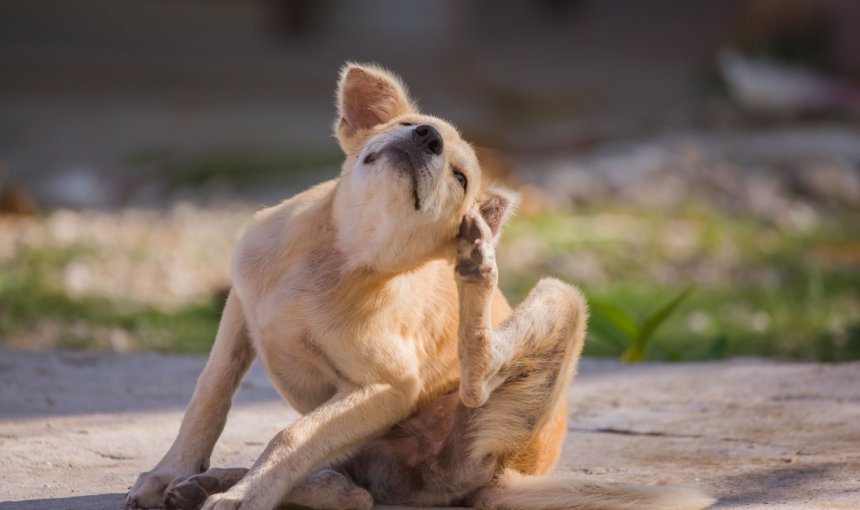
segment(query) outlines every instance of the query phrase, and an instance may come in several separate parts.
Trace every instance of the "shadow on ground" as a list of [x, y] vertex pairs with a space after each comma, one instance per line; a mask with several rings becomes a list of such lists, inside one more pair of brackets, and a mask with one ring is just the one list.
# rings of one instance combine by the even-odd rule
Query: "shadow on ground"
[[[829, 480], [844, 478], [847, 474], [845, 466], [835, 463], [827, 463], [808, 466], [792, 466], [764, 469], [726, 477], [721, 485], [732, 488], [731, 494], [722, 494], [719, 503], [715, 508], [728, 507], [734, 508], [754, 504], [766, 504], [784, 501], [791, 501], [808, 492], [813, 491]], [[860, 493], [860, 487], [854, 494]]]
[[124, 493], [110, 493], [106, 494], [98, 494], [60, 498], [38, 499], [28, 500], [13, 502], [0, 502], [0, 510], [116, 510], [122, 508], [126, 494]]
[[[31, 352], [0, 348], [0, 420], [66, 416], [99, 413], [117, 413], [182, 410], [189, 402], [195, 383], [205, 364], [205, 357], [182, 357], [153, 354], [125, 354], [63, 351]], [[235, 401], [240, 404], [273, 401], [280, 402], [281, 398], [268, 382], [262, 369], [256, 364], [244, 380]]]
[[[124, 354], [105, 352], [50, 351], [40, 352], [24, 351], [0, 347], [0, 420], [9, 420], [81, 415], [97, 413], [123, 413], [153, 411], [182, 411], [189, 402], [198, 376], [202, 371], [207, 358], [200, 356], [168, 356], [157, 354]], [[271, 385], [259, 364], [255, 363], [244, 379], [233, 402], [240, 404], [283, 401]], [[580, 376], [608, 376], [618, 369], [618, 364], [610, 361], [586, 360], [581, 367]]]

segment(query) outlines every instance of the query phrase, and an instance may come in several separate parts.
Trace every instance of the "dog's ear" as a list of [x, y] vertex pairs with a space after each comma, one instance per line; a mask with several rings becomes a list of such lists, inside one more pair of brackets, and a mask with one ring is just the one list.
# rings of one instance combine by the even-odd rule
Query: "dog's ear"
[[482, 192], [478, 205], [479, 211], [482, 217], [487, 223], [493, 235], [494, 241], [498, 241], [503, 226], [514, 213], [519, 204], [520, 198], [519, 194], [509, 189], [497, 186], [490, 186]]
[[397, 76], [378, 66], [348, 63], [341, 70], [337, 91], [338, 116], [335, 122], [334, 131], [344, 151], [351, 154], [362, 140], [363, 132], [380, 124], [385, 123], [396, 117], [416, 110], [409, 98], [405, 86]]

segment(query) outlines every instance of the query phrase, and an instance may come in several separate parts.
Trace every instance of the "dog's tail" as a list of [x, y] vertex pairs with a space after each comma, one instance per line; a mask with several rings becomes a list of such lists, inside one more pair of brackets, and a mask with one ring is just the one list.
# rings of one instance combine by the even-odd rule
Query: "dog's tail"
[[715, 499], [696, 489], [677, 486], [658, 485], [654, 486], [600, 483], [553, 476], [543, 477], [527, 476], [508, 469], [497, 481], [497, 485], [483, 489], [473, 497], [475, 508], [483, 510], [699, 510], [707, 508], [715, 503]]

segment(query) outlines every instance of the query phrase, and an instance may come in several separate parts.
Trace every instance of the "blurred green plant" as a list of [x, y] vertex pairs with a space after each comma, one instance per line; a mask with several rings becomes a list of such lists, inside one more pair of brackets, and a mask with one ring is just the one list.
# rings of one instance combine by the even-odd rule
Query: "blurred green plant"
[[0, 342], [22, 333], [34, 342], [21, 345], [33, 348], [55, 346], [74, 349], [118, 348], [111, 345], [108, 339], [119, 331], [124, 332], [131, 340], [127, 348], [132, 350], [183, 353], [207, 353], [214, 339], [222, 306], [220, 296], [195, 300], [171, 310], [163, 310], [155, 307], [97, 297], [72, 296], [59, 283], [59, 274], [70, 262], [93, 255], [88, 247], [75, 245], [66, 247], [18, 249], [15, 257], [0, 263]]
[[[607, 202], [571, 210], [554, 210], [516, 217], [506, 230], [499, 252], [501, 287], [512, 303], [522, 300], [537, 279], [550, 273], [578, 285], [592, 303], [620, 303], [627, 314], [640, 319], [651, 315], [658, 304], [669, 302], [690, 284], [696, 289], [660, 326], [646, 352], [648, 360], [687, 361], [743, 356], [758, 356], [797, 360], [860, 361], [860, 216], [837, 208], [817, 213], [814, 224], [799, 228], [771, 223], [741, 211], [726, 211], [698, 203], [683, 204], [668, 211], [634, 207], [624, 203]], [[627, 348], [624, 335], [616, 332], [615, 341], [593, 334], [583, 350], [585, 356], [618, 358]], [[599, 311], [595, 313], [589, 329], [599, 328]]]
[[673, 314], [677, 309], [690, 295], [692, 288], [688, 287], [676, 296], [642, 320], [638, 320], [631, 314], [615, 303], [598, 300], [590, 300], [591, 315], [589, 327], [590, 335], [598, 341], [613, 344], [623, 349], [621, 360], [628, 363], [636, 363], [646, 360], [648, 347], [656, 332]]

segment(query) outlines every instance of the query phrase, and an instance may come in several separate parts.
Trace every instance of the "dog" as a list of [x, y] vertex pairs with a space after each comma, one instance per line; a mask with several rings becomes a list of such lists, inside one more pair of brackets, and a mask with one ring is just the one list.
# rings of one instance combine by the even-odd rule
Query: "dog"
[[[128, 494], [125, 508], [203, 508], [207, 510], [269, 510], [286, 503], [315, 508], [369, 509], [376, 503], [428, 506], [467, 505], [490, 509], [702, 509], [714, 500], [691, 488], [610, 485], [544, 476], [557, 462], [567, 427], [567, 391], [576, 371], [586, 332], [587, 304], [579, 290], [554, 278], [542, 279], [514, 310], [499, 290], [495, 250], [502, 228], [518, 203], [514, 192], [485, 185], [474, 150], [449, 122], [419, 112], [398, 76], [374, 65], [347, 64], [341, 72], [337, 88], [338, 113], [333, 130], [346, 158], [340, 176], [257, 213], [240, 240], [231, 263], [231, 285], [215, 342], [173, 445], [152, 471], [142, 473]], [[304, 416], [276, 434], [250, 469], [209, 468], [209, 457], [226, 421], [233, 394], [256, 356], [279, 393]]]

